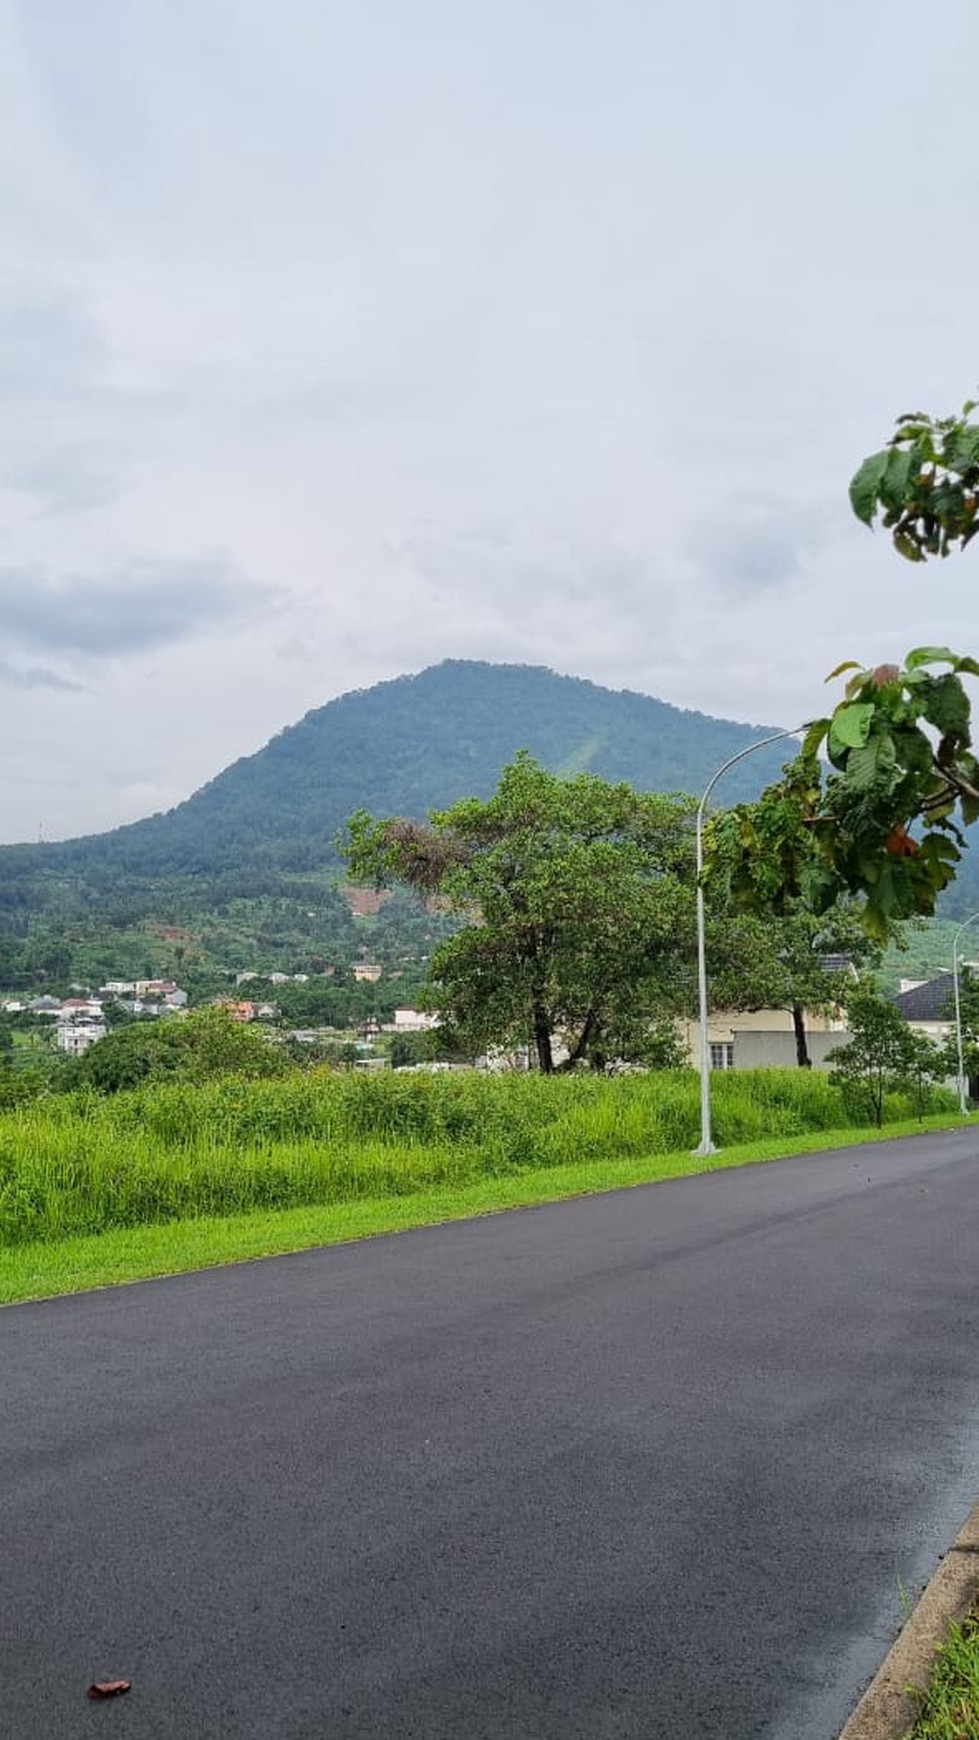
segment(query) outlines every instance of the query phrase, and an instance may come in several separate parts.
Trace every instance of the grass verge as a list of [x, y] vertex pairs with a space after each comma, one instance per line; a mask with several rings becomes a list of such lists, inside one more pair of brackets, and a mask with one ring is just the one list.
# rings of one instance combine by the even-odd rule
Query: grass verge
[[946, 1113], [893, 1123], [880, 1130], [864, 1127], [812, 1132], [732, 1145], [706, 1161], [685, 1151], [648, 1156], [553, 1165], [509, 1175], [486, 1176], [474, 1182], [421, 1188], [408, 1194], [218, 1217], [200, 1217], [111, 1229], [101, 1234], [19, 1244], [0, 1251], [0, 1305], [238, 1262], [622, 1188], [807, 1153], [962, 1127], [962, 1117]]
[[907, 1740], [979, 1740], [979, 1602], [976, 1602], [961, 1624], [951, 1626], [949, 1638], [938, 1653], [934, 1675], [928, 1692], [915, 1695], [921, 1697], [921, 1708]]

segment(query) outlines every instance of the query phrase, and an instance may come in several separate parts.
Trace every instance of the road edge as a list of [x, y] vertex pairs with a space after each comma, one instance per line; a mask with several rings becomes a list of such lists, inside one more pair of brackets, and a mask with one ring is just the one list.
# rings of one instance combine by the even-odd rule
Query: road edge
[[936, 1651], [947, 1638], [949, 1625], [960, 1621], [979, 1592], [979, 1502], [970, 1513], [884, 1661], [839, 1735], [839, 1740], [906, 1740], [918, 1714], [918, 1702], [906, 1689], [912, 1685], [926, 1690], [932, 1679]]

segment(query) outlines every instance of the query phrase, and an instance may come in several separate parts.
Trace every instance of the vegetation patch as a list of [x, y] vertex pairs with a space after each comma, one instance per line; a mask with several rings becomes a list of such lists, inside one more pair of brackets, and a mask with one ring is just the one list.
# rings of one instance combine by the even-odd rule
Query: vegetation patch
[[928, 1693], [914, 1694], [921, 1698], [921, 1708], [908, 1740], [979, 1740], [979, 1600], [961, 1622], [950, 1627], [949, 1638], [938, 1653], [935, 1672]]
[[[715, 1081], [716, 1126], [724, 1151], [706, 1161], [691, 1154], [699, 1132], [698, 1083], [692, 1072], [620, 1079], [336, 1074], [264, 1082], [224, 1081], [197, 1086], [166, 1084], [106, 1098], [76, 1095], [36, 1103], [0, 1115], [0, 1300], [9, 1301], [269, 1254], [813, 1150], [878, 1138], [874, 1128], [847, 1126], [840, 1094], [826, 1078], [795, 1071], [736, 1072]], [[886, 1104], [887, 1135], [958, 1124], [950, 1096], [938, 1093], [925, 1120], [910, 1118], [908, 1103], [894, 1094]]]

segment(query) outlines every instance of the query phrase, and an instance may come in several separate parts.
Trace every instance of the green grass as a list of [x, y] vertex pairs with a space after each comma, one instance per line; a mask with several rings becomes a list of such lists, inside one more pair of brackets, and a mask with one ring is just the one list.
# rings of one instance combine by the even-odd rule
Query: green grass
[[825, 1149], [960, 1126], [962, 1120], [946, 1111], [924, 1119], [896, 1121], [881, 1132], [868, 1127], [817, 1131], [735, 1144], [705, 1161], [685, 1149], [533, 1167], [522, 1172], [421, 1186], [407, 1193], [216, 1217], [198, 1216], [157, 1224], [114, 1227], [99, 1234], [57, 1240], [24, 1242], [0, 1251], [0, 1303], [9, 1303], [285, 1253], [496, 1212]]
[[961, 1623], [950, 1628], [949, 1638], [938, 1654], [935, 1671], [929, 1692], [920, 1694], [921, 1710], [907, 1740], [979, 1740], [979, 1600]]
[[[559, 1166], [686, 1153], [699, 1137], [699, 1083], [691, 1071], [617, 1078], [460, 1075], [326, 1073], [263, 1081], [223, 1078], [202, 1084], [161, 1083], [108, 1097], [87, 1091], [10, 1106], [0, 1112], [0, 1247], [155, 1223], [407, 1195]], [[721, 1074], [714, 1085], [715, 1133], [721, 1147], [848, 1128], [854, 1121], [834, 1084], [818, 1072], [761, 1070]], [[909, 1115], [908, 1101], [893, 1096], [887, 1104], [887, 1122]], [[952, 1096], [935, 1092], [934, 1110], [953, 1110]]]

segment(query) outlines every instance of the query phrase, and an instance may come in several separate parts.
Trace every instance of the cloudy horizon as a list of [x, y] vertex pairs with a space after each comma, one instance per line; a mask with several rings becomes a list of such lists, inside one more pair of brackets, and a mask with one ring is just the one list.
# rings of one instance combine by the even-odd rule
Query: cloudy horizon
[[791, 724], [822, 706], [824, 674], [845, 656], [877, 662], [926, 641], [977, 651], [970, 553], [920, 571], [850, 518], [847, 477], [905, 409], [954, 410], [978, 385], [970, 296], [979, 246], [972, 231], [971, 87], [979, 17], [969, 0], [949, 0], [939, 32], [906, 0], [803, 8], [775, 0], [668, 7], [653, 0], [473, 0], [367, 0], [355, 10], [296, 0], [91, 0], [0, 0], [5, 266], [0, 282], [0, 515], [0, 692], [8, 771], [0, 839], [92, 833], [171, 806], [284, 727], [340, 694], [454, 657], [537, 664], [720, 717]]

